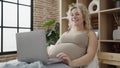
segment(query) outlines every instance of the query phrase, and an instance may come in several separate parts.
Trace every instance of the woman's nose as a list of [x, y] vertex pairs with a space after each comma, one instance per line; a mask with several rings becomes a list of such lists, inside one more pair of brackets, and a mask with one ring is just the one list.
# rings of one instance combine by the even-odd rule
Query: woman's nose
[[74, 20], [76, 17], [76, 15], [73, 15]]

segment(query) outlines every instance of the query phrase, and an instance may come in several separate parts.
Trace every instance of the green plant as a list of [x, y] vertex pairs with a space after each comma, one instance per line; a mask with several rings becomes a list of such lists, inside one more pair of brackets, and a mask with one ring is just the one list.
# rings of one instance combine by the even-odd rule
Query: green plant
[[60, 27], [59, 22], [57, 22], [54, 20], [50, 20], [48, 21], [43, 23], [42, 25], [43, 27], [47, 27], [46, 34], [47, 44], [48, 46], [52, 44], [53, 45], [56, 43], [59, 38], [59, 25]]
[[114, 17], [116, 26], [120, 26], [120, 14], [116, 13], [113, 14]]

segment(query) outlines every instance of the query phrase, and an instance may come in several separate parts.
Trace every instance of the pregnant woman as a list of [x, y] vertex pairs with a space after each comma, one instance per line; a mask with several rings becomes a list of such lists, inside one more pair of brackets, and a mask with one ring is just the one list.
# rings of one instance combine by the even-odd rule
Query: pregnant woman
[[69, 20], [69, 30], [64, 33], [63, 34], [52, 49], [50, 50], [49, 55], [51, 57], [58, 57], [58, 58], [63, 60], [64, 63], [72, 67], [83, 67], [90, 63], [93, 59], [97, 51], [97, 47], [98, 47], [96, 34], [92, 30], [90, 22], [91, 22], [90, 20], [90, 16], [88, 11], [86, 7], [82, 4], [76, 3], [78, 4], [72, 4], [72, 6], [70, 6], [68, 12], [67, 12]]

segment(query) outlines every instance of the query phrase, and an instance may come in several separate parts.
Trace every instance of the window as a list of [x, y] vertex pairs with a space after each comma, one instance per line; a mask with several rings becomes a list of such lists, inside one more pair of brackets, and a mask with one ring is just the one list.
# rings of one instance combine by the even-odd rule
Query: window
[[3, 26], [12, 27], [17, 27], [17, 4], [15, 4], [3, 2]]
[[15, 53], [17, 49], [16, 48], [16, 33], [23, 32], [28, 32], [32, 30], [33, 30], [32, 23], [33, 19], [32, 21], [32, 0], [0, 0], [0, 54], [4, 54]]
[[2, 0], [5, 1], [17, 3], [17, 0]]

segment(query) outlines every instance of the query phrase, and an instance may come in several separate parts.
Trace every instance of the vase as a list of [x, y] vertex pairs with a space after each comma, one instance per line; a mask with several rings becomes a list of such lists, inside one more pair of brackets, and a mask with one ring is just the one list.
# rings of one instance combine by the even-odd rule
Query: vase
[[120, 26], [117, 26], [119, 27], [115, 30], [113, 30], [113, 40], [120, 40]]
[[[99, 0], [92, 0], [89, 5], [88, 7], [88, 11], [91, 13], [99, 11]], [[95, 11], [94, 8], [94, 7], [96, 7]]]
[[120, 7], [120, 1], [116, 1], [116, 6], [115, 4], [116, 8]]

